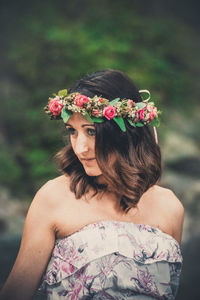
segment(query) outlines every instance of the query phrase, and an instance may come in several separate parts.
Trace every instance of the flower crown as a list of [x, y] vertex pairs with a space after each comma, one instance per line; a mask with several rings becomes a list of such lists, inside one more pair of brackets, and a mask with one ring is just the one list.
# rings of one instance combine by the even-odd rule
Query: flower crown
[[75, 112], [81, 113], [88, 121], [93, 122], [101, 123], [106, 120], [114, 120], [120, 128], [124, 133], [126, 130], [124, 119], [128, 121], [131, 126], [136, 127], [141, 127], [145, 125], [159, 126], [159, 121], [158, 116], [161, 112], [157, 108], [153, 101], [149, 102], [150, 98], [150, 92], [147, 90], [140, 90], [139, 93], [148, 93], [149, 97], [141, 102], [135, 102], [130, 99], [123, 99], [117, 98], [111, 101], [102, 97], [95, 96], [91, 98], [76, 92], [74, 93], [70, 93], [66, 90], [60, 90], [57, 95], [55, 93], [53, 98], [49, 97], [49, 103], [44, 108], [45, 112], [49, 115], [51, 120], [56, 120], [63, 119], [64, 123], [66, 123], [72, 114]]

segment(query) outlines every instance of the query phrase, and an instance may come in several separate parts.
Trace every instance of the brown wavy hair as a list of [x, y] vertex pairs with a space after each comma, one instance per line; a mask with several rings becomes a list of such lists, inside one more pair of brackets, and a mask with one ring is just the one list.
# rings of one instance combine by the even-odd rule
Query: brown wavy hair
[[[121, 206], [124, 211], [128, 211], [132, 207], [136, 206], [143, 193], [158, 182], [161, 176], [161, 155], [159, 146], [156, 143], [152, 131], [148, 126], [140, 127], [132, 127], [125, 119], [126, 132], [121, 131], [117, 124], [112, 120], [101, 123], [95, 123], [96, 132], [95, 145], [96, 160], [102, 172], [107, 184], [98, 184], [97, 177], [87, 175], [82, 165], [75, 154], [70, 143], [57, 153], [56, 157], [62, 172], [70, 175], [70, 188], [78, 200], [80, 198], [92, 188], [95, 190], [95, 194], [101, 191], [109, 190], [117, 195]], [[86, 76], [79, 81], [69, 92], [78, 92], [89, 97], [96, 95], [112, 100], [119, 97], [120, 98], [133, 99], [136, 103], [142, 100], [139, 92], [132, 81], [127, 75], [120, 71], [108, 69], [108, 70], [99, 71]]]

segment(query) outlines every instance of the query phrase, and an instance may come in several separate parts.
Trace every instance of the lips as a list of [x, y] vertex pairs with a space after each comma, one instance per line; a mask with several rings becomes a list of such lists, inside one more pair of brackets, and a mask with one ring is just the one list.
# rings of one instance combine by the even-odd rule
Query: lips
[[80, 161], [85, 162], [89, 162], [95, 160], [95, 157], [91, 158], [80, 158]]

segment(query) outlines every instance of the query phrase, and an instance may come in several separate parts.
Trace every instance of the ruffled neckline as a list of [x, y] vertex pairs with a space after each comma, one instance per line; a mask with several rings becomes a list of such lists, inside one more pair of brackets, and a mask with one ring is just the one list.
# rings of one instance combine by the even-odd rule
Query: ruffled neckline
[[91, 227], [95, 227], [102, 224], [111, 224], [118, 225], [116, 224], [127, 226], [125, 225], [136, 227], [140, 229], [141, 232], [141, 229], [149, 229], [153, 232], [156, 233], [161, 233], [162, 235], [167, 237], [174, 241], [179, 248], [180, 248], [180, 244], [178, 242], [174, 237], [160, 229], [160, 228], [146, 224], [130, 222], [125, 221], [109, 220], [100, 220], [90, 223], [89, 223], [83, 226], [79, 229], [68, 235], [60, 238], [57, 238], [56, 241], [59, 241], [64, 240], [70, 238], [74, 238], [72, 237], [80, 232], [90, 229]]
[[117, 254], [132, 260], [137, 264], [149, 264], [162, 262], [173, 263], [182, 263], [182, 257], [180, 247], [177, 241], [171, 236], [158, 228], [142, 224], [137, 224], [130, 222], [126, 222], [110, 220], [106, 220], [104, 221], [98, 221], [85, 225], [77, 231], [66, 237], [60, 238], [56, 240], [54, 249], [43, 280], [49, 284], [53, 284], [59, 282], [75, 273], [83, 267], [100, 259], [108, 255]]

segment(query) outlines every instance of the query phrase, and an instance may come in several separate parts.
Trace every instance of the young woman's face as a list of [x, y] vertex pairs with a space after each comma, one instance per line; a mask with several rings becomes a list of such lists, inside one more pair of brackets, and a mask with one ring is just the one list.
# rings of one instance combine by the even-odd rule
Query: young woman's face
[[72, 147], [75, 153], [82, 164], [88, 176], [98, 176], [102, 174], [95, 157], [95, 127], [93, 123], [91, 123], [84, 118], [80, 113], [73, 113], [73, 114], [65, 125], [69, 133]]

